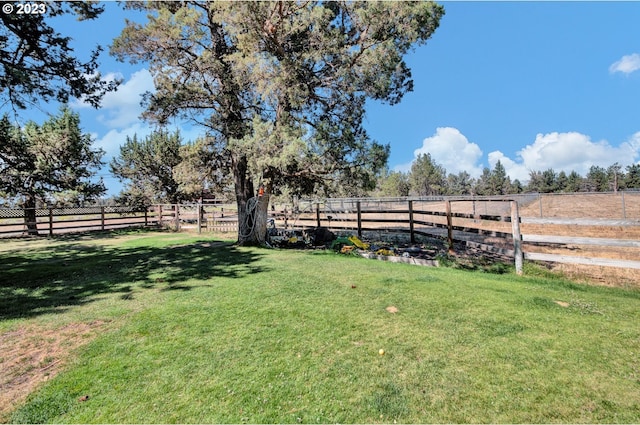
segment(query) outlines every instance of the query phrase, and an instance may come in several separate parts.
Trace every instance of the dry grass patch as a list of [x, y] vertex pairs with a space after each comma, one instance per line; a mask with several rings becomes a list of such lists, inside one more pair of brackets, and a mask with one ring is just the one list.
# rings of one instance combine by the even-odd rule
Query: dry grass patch
[[551, 270], [558, 272], [569, 279], [586, 284], [602, 286], [624, 288], [640, 288], [640, 272], [636, 269], [632, 269], [589, 265], [571, 264], [555, 263], [550, 266]]
[[43, 383], [56, 375], [67, 362], [74, 350], [92, 340], [105, 327], [106, 321], [94, 321], [89, 323], [72, 323], [61, 327], [49, 329], [34, 325], [26, 325], [0, 335], [0, 422], [5, 422], [10, 411], [25, 400], [27, 396]]
[[640, 261], [640, 248], [630, 247], [603, 247], [592, 245], [586, 245], [570, 244], [562, 245], [540, 244], [534, 244], [524, 243], [523, 248], [525, 252], [535, 253], [558, 254], [556, 255], [583, 257], [602, 258], [621, 260]]

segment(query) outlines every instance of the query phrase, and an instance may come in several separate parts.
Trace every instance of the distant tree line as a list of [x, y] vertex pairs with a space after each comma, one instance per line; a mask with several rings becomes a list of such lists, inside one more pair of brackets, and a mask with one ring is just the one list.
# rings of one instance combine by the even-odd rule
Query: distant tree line
[[448, 174], [443, 166], [439, 164], [428, 153], [419, 155], [408, 172], [386, 170], [379, 177], [376, 189], [371, 195], [391, 197], [402, 196], [473, 195], [500, 195], [536, 192], [541, 193], [600, 192], [614, 192], [627, 189], [640, 189], [640, 164], [634, 164], [624, 168], [617, 162], [606, 168], [598, 166], [591, 166], [585, 177], [573, 170], [568, 174], [564, 171], [558, 172], [550, 168], [544, 171], [530, 171], [528, 184], [524, 184], [517, 179], [511, 180], [501, 162], [497, 162], [493, 168], [485, 167], [480, 177], [474, 179], [466, 170], [455, 174]]

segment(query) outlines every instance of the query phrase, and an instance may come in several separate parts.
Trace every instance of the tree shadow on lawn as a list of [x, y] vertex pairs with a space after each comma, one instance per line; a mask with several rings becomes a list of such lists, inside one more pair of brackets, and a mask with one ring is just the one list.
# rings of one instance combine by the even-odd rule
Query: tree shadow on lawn
[[230, 243], [207, 241], [201, 241], [185, 245], [161, 247], [106, 247], [89, 245], [81, 243], [57, 247], [51, 246], [11, 253], [0, 253], [0, 320], [31, 317], [54, 312], [61, 312], [67, 307], [80, 305], [95, 301], [100, 294], [122, 293], [121, 299], [130, 299], [135, 288], [159, 288], [163, 290], [190, 290], [193, 286], [180, 283], [192, 279], [204, 281], [215, 277], [238, 278], [265, 271], [265, 267], [254, 264], [263, 256], [258, 251], [241, 249]]
[[66, 242], [72, 241], [81, 242], [85, 242], [95, 240], [99, 240], [112, 239], [118, 237], [133, 235], [141, 235], [165, 232], [162, 228], [141, 227], [127, 227], [111, 229], [101, 230], [82, 231], [65, 233], [57, 233], [50, 237], [45, 231], [40, 230], [38, 235], [23, 235], [3, 238], [3, 240], [9, 241], [24, 242], [50, 240]]

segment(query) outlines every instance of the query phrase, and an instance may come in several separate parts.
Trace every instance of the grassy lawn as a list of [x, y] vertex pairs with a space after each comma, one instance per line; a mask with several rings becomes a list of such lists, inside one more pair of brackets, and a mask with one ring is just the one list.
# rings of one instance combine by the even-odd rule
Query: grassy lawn
[[[22, 329], [55, 330], [81, 323], [101, 323], [99, 330], [77, 348], [61, 370], [5, 417], [12, 422], [119, 423], [435, 423], [569, 423], [640, 422], [640, 291], [584, 286], [541, 274], [523, 277], [388, 263], [328, 253], [244, 248], [196, 235], [149, 232], [118, 232], [100, 236], [68, 237], [53, 241], [11, 242], [0, 247], [0, 335], [14, 335]], [[5, 358], [0, 350], [0, 369]]]

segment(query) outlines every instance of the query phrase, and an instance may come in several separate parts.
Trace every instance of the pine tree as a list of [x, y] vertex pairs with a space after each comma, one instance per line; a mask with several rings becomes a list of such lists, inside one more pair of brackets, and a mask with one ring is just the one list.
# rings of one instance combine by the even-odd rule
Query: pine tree
[[[412, 88], [411, 72], [402, 58], [412, 47], [425, 43], [438, 26], [444, 9], [433, 2], [215, 2], [183, 1], [179, 3], [165, 2], [130, 3], [130, 7], [146, 9], [150, 15], [146, 24], [129, 23], [110, 51], [120, 59], [148, 62], [157, 91], [146, 96], [146, 119], [162, 123], [174, 116], [187, 117], [205, 126], [215, 137], [216, 164], [222, 164], [233, 178], [240, 222], [238, 240], [240, 244], [261, 244], [266, 233], [266, 213], [270, 195], [283, 191], [293, 194], [328, 194], [340, 190], [350, 193], [360, 193], [374, 188], [377, 174], [386, 164], [390, 148], [371, 140], [363, 127], [365, 100], [373, 99], [395, 104]], [[256, 197], [259, 184], [263, 188], [261, 197]]]
[[428, 196], [443, 195], [446, 184], [446, 173], [445, 169], [434, 161], [429, 153], [425, 154], [419, 154], [415, 161], [413, 162], [409, 176], [409, 180], [412, 193], [419, 196]]
[[31, 121], [22, 128], [16, 125], [12, 125], [6, 115], [0, 121], [0, 191], [9, 197], [17, 198], [19, 203], [25, 210], [25, 221], [29, 234], [38, 234], [35, 223], [37, 202], [46, 202], [53, 199], [55, 195], [65, 194], [67, 198], [75, 200], [79, 204], [90, 201], [103, 194], [106, 190], [102, 181], [92, 181], [102, 163], [101, 158], [104, 152], [98, 149], [91, 149], [92, 141], [90, 134], [83, 134], [80, 128], [79, 115], [64, 106], [58, 115], [51, 118], [41, 125]]
[[624, 178], [625, 187], [629, 189], [636, 189], [640, 188], [640, 164], [634, 164], [626, 167], [627, 171]]

